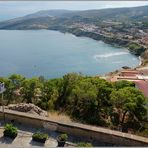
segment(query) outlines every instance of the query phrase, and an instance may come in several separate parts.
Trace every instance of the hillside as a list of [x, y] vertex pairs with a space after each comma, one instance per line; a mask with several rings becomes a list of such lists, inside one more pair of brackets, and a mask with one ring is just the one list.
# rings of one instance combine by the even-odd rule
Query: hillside
[[[43, 24], [46, 24], [47, 26], [54, 25], [58, 25], [55, 23], [65, 23], [65, 24], [69, 23], [73, 23], [73, 21], [78, 22], [90, 23], [94, 23], [98, 25], [103, 21], [105, 21], [110, 20], [119, 22], [118, 21], [126, 23], [137, 21], [140, 21], [145, 22], [148, 17], [148, 6], [140, 6], [142, 7], [124, 8], [115, 8], [96, 10], [74, 11], [64, 10], [47, 10], [41, 11], [22, 17], [14, 19], [8, 21], [0, 22], [0, 29], [30, 29], [29, 28], [29, 26], [39, 26], [35, 24], [40, 24], [40, 29], [41, 29], [45, 28]], [[26, 24], [22, 26], [25, 28], [23, 28], [21, 27], [24, 22]], [[51, 22], [51, 17], [52, 19], [53, 22]], [[30, 28], [31, 30], [32, 28], [32, 27]], [[33, 28], [36, 29], [36, 27]], [[47, 20], [48, 18], [48, 22]], [[56, 22], [55, 20], [56, 18]], [[66, 19], [66, 23], [65, 21]]]
[[70, 15], [71, 14], [76, 13], [74, 12], [79, 12], [79, 11], [65, 10], [59, 9], [61, 10], [42, 10], [35, 13], [30, 14], [25, 16], [25, 18], [29, 18], [27, 19], [31, 18], [44, 17], [49, 17], [47, 16], [52, 17], [66, 17]]

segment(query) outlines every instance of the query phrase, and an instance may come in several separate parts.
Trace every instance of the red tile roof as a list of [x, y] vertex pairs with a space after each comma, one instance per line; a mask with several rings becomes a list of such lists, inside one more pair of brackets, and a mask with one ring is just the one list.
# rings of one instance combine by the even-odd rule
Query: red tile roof
[[135, 82], [137, 89], [138, 87], [140, 91], [141, 90], [146, 97], [148, 97], [148, 80], [136, 80], [133, 82]]

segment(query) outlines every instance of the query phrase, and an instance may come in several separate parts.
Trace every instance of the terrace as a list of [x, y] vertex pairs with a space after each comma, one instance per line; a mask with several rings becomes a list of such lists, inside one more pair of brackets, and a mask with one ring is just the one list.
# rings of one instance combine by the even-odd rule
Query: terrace
[[[31, 147], [56, 147], [57, 145], [57, 136], [62, 133], [67, 133], [68, 135], [68, 139], [65, 145], [66, 146], [75, 146], [80, 142], [87, 142], [92, 143], [93, 146], [147, 146], [148, 142], [146, 137], [137, 136], [132, 134], [127, 133], [123, 133], [119, 131], [112, 130], [105, 128], [87, 125], [86, 124], [74, 123], [70, 123], [58, 122], [48, 118], [15, 111], [5, 110], [4, 114], [0, 109], [1, 124], [0, 129], [0, 147], [7, 147], [11, 148], [13, 147], [17, 148], [18, 146], [19, 148], [26, 147], [24, 148]], [[13, 123], [14, 126], [18, 128], [18, 133], [17, 137], [13, 140], [11, 140], [5, 137], [3, 137], [3, 131], [4, 131], [3, 127], [4, 123], [3, 120], [5, 116], [5, 123]], [[38, 131], [42, 133], [47, 133], [49, 136], [48, 140], [46, 140], [45, 144], [42, 144], [38, 142], [34, 142], [34, 140], [32, 140], [32, 134], [38, 132]]]
[[[0, 147], [17, 148], [29, 148], [34, 147], [36, 148], [43, 147], [47, 148], [52, 147], [57, 147], [58, 144], [56, 139], [59, 134], [58, 132], [50, 131], [48, 131], [42, 128], [43, 129], [39, 129], [32, 126], [27, 125], [23, 125], [17, 122], [13, 124], [18, 128], [18, 134], [16, 138], [14, 139], [13, 139], [6, 137], [3, 136], [4, 127], [3, 126], [4, 123], [1, 124], [0, 129]], [[32, 140], [32, 134], [39, 131], [43, 133], [48, 133], [49, 137], [46, 141], [47, 142], [43, 143], [37, 142]], [[71, 146], [75, 147], [77, 145], [75, 144], [70, 142], [66, 142], [65, 147]]]

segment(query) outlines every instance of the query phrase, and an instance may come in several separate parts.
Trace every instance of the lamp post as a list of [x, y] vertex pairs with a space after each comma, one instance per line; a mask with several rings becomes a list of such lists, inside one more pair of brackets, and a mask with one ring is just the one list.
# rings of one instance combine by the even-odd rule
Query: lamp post
[[6, 89], [5, 88], [4, 83], [0, 83], [0, 94], [2, 94], [2, 109], [4, 122], [5, 122], [5, 118], [4, 107], [3, 98], [3, 94]]

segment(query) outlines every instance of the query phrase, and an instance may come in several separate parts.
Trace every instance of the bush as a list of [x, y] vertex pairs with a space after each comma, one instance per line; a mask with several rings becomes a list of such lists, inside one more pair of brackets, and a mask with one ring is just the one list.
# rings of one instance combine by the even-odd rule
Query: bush
[[48, 138], [48, 134], [40, 133], [34, 133], [32, 137], [33, 140], [39, 142], [45, 143], [45, 142]]
[[76, 145], [79, 147], [92, 147], [92, 144], [90, 143], [81, 142]]
[[68, 137], [68, 135], [66, 134], [62, 134], [57, 138], [61, 141], [67, 141]]
[[58, 147], [64, 147], [66, 140], [67, 142], [68, 136], [67, 134], [62, 134], [60, 135], [59, 135], [57, 139], [58, 145]]
[[15, 127], [11, 124], [6, 124], [4, 128], [4, 136], [11, 137], [11, 138], [15, 138], [17, 136], [18, 132], [16, 127]]

